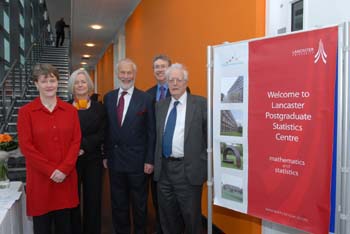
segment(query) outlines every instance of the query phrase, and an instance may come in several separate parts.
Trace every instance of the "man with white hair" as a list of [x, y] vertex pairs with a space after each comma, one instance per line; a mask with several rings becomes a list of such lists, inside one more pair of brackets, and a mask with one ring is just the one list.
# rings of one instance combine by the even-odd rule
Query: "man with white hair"
[[160, 220], [163, 233], [168, 234], [190, 233], [195, 234], [202, 233], [201, 214], [201, 204], [202, 186], [207, 178], [207, 103], [205, 98], [199, 96], [193, 95], [186, 91], [188, 80], [188, 73], [184, 66], [180, 64], [173, 64], [167, 70], [165, 74], [171, 96], [164, 100], [156, 103], [156, 142], [154, 172], [154, 179], [157, 183], [159, 210]]
[[116, 233], [131, 233], [131, 229], [129, 209], [130, 201], [133, 211], [133, 229], [136, 234], [146, 233], [146, 226], [147, 216], [146, 212], [147, 202], [147, 178], [146, 174], [151, 174], [153, 171], [155, 134], [155, 123], [153, 101], [150, 95], [134, 87], [136, 72], [136, 65], [131, 59], [124, 59], [118, 62], [117, 70], [120, 88], [107, 93], [104, 98], [104, 102], [107, 112], [107, 134], [104, 149], [107, 158], [104, 161], [104, 166], [109, 168], [112, 208], [112, 221]]

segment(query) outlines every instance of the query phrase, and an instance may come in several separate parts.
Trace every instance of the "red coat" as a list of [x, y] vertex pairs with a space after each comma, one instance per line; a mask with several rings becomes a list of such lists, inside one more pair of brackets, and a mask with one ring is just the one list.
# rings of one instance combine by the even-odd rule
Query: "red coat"
[[[26, 188], [27, 196], [27, 212], [28, 216], [37, 216], [42, 215], [54, 210], [76, 207], [79, 202], [78, 198], [77, 175], [75, 167], [80, 147], [81, 134], [78, 116], [76, 109], [71, 105], [57, 98], [57, 104], [53, 112], [49, 112], [42, 104], [38, 97], [34, 101], [20, 108], [18, 116], [18, 137], [20, 149], [26, 159], [27, 178], [26, 180], [27, 184]], [[51, 175], [56, 168], [67, 176], [62, 183], [57, 183], [50, 179]]]

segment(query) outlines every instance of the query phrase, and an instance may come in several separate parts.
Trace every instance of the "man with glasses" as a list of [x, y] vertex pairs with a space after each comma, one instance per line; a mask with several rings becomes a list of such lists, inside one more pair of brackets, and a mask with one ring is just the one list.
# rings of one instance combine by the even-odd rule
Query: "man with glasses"
[[[165, 78], [165, 72], [167, 68], [171, 65], [171, 61], [169, 57], [165, 55], [161, 54], [160, 55], [156, 55], [153, 60], [153, 71], [154, 77], [158, 83], [146, 91], [148, 93], [153, 97], [154, 102], [157, 102], [161, 100], [164, 100], [165, 98], [170, 96], [170, 94], [168, 90], [168, 86], [167, 82]], [[151, 189], [152, 198], [153, 204], [155, 210], [156, 218], [155, 233], [158, 234], [162, 234], [161, 225], [160, 226], [158, 207], [158, 201], [157, 196], [156, 183], [153, 179], [153, 172], [150, 177]]]
[[156, 79], [157, 83], [156, 85], [151, 88], [147, 90], [147, 93], [151, 94], [155, 101], [157, 102], [166, 98], [170, 96], [170, 94], [168, 91], [168, 86], [167, 82], [165, 78], [165, 72], [167, 68], [171, 65], [171, 61], [169, 57], [165, 55], [161, 54], [156, 56], [155, 56], [153, 60], [153, 70], [154, 78]]
[[191, 233], [196, 234], [202, 233], [201, 214], [201, 204], [202, 186], [207, 178], [207, 103], [205, 98], [193, 95], [186, 91], [188, 80], [188, 73], [184, 66], [180, 64], [173, 64], [166, 70], [165, 75], [171, 96], [156, 104], [156, 142], [154, 172], [154, 179], [157, 183], [159, 210], [160, 219], [162, 230], [165, 234]]

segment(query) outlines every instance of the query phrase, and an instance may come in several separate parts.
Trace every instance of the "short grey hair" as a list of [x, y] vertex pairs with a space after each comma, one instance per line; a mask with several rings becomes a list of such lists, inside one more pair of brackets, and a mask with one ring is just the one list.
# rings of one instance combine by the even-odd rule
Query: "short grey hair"
[[165, 76], [168, 81], [170, 74], [173, 70], [180, 70], [183, 74], [184, 80], [188, 81], [188, 72], [185, 66], [179, 63], [174, 63], [176, 64], [172, 64], [165, 72]]
[[120, 60], [119, 60], [116, 67], [116, 70], [118, 73], [119, 67], [121, 64], [131, 64], [133, 68], [134, 73], [136, 73], [137, 69], [137, 67], [135, 63], [130, 59], [129, 58], [125, 58]]
[[90, 94], [94, 89], [94, 85], [92, 80], [90, 76], [86, 70], [84, 69], [76, 69], [71, 75], [68, 81], [68, 91], [72, 94], [74, 95], [74, 86], [77, 76], [80, 74], [84, 75], [87, 81], [88, 86], [88, 90]]

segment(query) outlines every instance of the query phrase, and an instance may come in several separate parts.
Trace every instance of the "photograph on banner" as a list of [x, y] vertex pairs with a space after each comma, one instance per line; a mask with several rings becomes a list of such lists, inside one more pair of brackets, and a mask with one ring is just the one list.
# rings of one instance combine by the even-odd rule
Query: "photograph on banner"
[[221, 78], [221, 102], [224, 103], [243, 103], [243, 95], [244, 77], [241, 75], [237, 77], [225, 77]]
[[226, 174], [222, 174], [221, 187], [221, 197], [224, 199], [234, 202], [243, 203], [243, 183], [242, 178], [239, 177]]
[[230, 143], [226, 142], [222, 142], [220, 143], [221, 161], [221, 167], [229, 168], [233, 169], [242, 170], [243, 168], [243, 148], [242, 144]]
[[243, 115], [242, 110], [221, 110], [221, 126], [220, 135], [225, 136], [229, 136], [242, 137], [243, 133], [243, 125], [242, 127], [243, 121]]
[[248, 175], [247, 128], [248, 118], [246, 114], [248, 107], [248, 43], [238, 43], [236, 44], [224, 44], [214, 49], [214, 64], [218, 64], [213, 71], [213, 109], [214, 113], [213, 118], [213, 162], [214, 172], [214, 204], [236, 210], [245, 213], [247, 212], [248, 191], [247, 188]]

